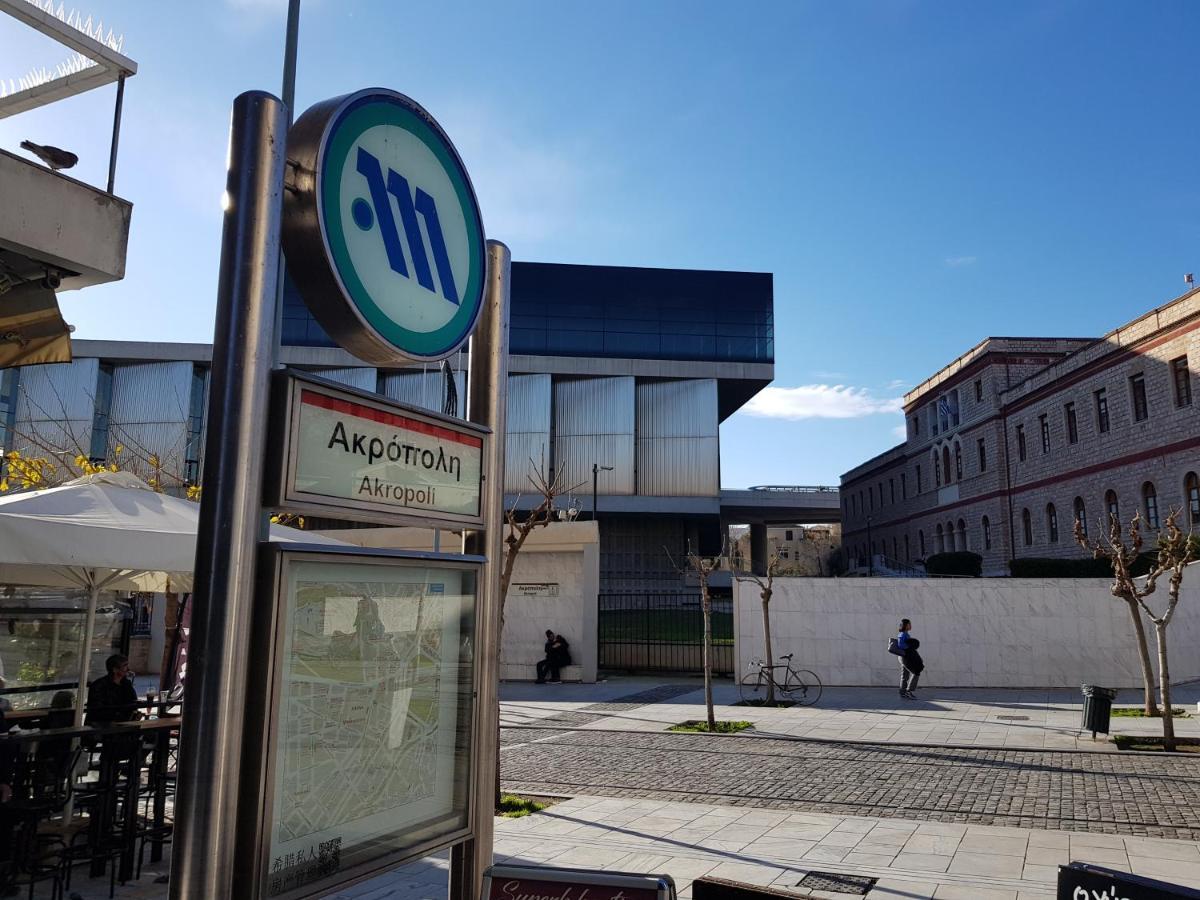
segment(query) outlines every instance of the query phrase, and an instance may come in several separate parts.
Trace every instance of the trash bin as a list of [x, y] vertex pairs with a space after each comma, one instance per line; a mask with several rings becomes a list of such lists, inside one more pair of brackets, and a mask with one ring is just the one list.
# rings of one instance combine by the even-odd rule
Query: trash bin
[[1118, 690], [1092, 685], [1084, 684], [1080, 687], [1084, 698], [1081, 729], [1085, 731], [1091, 731], [1094, 741], [1098, 732], [1109, 734], [1109, 727], [1112, 703], [1117, 696]]

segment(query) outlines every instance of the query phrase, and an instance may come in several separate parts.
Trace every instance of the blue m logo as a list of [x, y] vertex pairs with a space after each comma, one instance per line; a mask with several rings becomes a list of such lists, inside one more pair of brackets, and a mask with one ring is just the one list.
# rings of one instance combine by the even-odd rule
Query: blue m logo
[[434, 198], [419, 187], [413, 192], [406, 178], [394, 170], [388, 168], [386, 180], [379, 159], [360, 146], [357, 152], [357, 170], [366, 180], [371, 199], [370, 205], [362, 197], [354, 200], [351, 210], [354, 221], [361, 230], [369, 231], [377, 220], [390, 267], [402, 277], [410, 277], [391, 203], [395, 198], [417, 283], [432, 292], [436, 292], [418, 216], [423, 219], [442, 295], [454, 305], [460, 304]]

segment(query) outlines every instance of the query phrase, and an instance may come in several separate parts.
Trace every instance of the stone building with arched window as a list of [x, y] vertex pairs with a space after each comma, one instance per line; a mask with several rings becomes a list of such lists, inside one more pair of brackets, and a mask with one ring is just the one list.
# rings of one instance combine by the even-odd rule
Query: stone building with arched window
[[[1181, 510], [1181, 524], [1200, 532], [1200, 404], [1196, 370], [1200, 367], [1200, 292], [1192, 291], [1098, 338], [1033, 338], [993, 337], [985, 339], [905, 395], [906, 441], [842, 475], [843, 539], [848, 547], [862, 541], [869, 529], [877, 546], [901, 548], [900, 564], [910, 564], [940, 551], [971, 550], [984, 556], [984, 574], [1007, 574], [1009, 560], [1019, 557], [1075, 557], [1083, 554], [1073, 536], [1076, 520], [1094, 538], [1114, 514], [1125, 523], [1138, 511], [1146, 528], [1162, 527], [1169, 509]], [[902, 486], [894, 501], [886, 502], [881, 494], [871, 506], [846, 502], [867, 486], [883, 481]]]

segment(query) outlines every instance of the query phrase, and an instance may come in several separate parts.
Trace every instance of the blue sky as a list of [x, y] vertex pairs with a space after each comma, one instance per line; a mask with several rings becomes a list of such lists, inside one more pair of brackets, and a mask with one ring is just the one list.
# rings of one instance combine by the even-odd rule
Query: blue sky
[[[506, 241], [521, 260], [766, 271], [775, 275], [776, 369], [775, 388], [722, 426], [722, 481], [731, 488], [766, 483], [834, 483], [841, 472], [898, 442], [898, 397], [986, 335], [1098, 335], [1182, 292], [1183, 273], [1200, 268], [1193, 35], [1200, 31], [1200, 6], [1185, 2], [754, 2], [436, 4], [306, 0], [302, 18], [297, 106], [373, 84], [395, 88], [423, 102], [454, 139], [473, 176], [489, 236]], [[78, 8], [125, 35], [125, 51], [141, 68], [127, 86], [117, 191], [135, 203], [126, 280], [63, 297], [63, 311], [81, 338], [211, 341], [229, 107], [235, 94], [253, 87], [279, 91], [285, 2], [281, 0], [216, 0], [187, 4], [82, 0]], [[78, 176], [95, 184], [105, 179], [114, 87], [0, 122], [0, 146], [13, 151], [25, 137], [79, 152]], [[54, 66], [66, 53], [5, 18], [0, 24], [0, 78], [17, 78], [35, 65]]]

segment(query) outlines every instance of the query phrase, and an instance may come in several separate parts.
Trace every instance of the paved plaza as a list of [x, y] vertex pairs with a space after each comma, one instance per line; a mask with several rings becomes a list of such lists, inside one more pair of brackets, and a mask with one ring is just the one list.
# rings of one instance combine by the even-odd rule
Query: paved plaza
[[[757, 736], [786, 736], [825, 740], [948, 746], [1113, 751], [1117, 748], [1102, 735], [1096, 740], [1079, 730], [1082, 700], [1078, 689], [922, 689], [916, 702], [901, 700], [896, 689], [826, 687], [816, 707], [773, 709], [740, 707], [736, 686], [726, 678], [713, 683], [718, 718], [752, 720]], [[508, 683], [502, 689], [502, 725], [515, 727], [541, 725], [607, 730], [661, 731], [675, 723], [704, 715], [702, 684], [698, 678], [614, 677], [599, 685]], [[1176, 720], [1176, 734], [1200, 738], [1200, 682], [1173, 687], [1173, 704], [1191, 711], [1191, 717]], [[1159, 719], [1112, 718], [1113, 733], [1161, 735]], [[1119, 706], [1138, 706], [1142, 692], [1122, 689], [1115, 703]], [[624, 698], [646, 695], [660, 699], [619, 702]]]
[[[718, 717], [751, 719], [757, 727], [742, 737], [666, 733], [667, 725], [704, 715], [701, 686], [696, 679], [615, 678], [597, 685], [502, 685], [504, 787], [563, 798], [543, 812], [520, 819], [496, 820], [496, 861], [671, 874], [686, 898], [693, 878], [707, 875], [809, 893], [796, 885], [809, 872], [827, 872], [876, 878], [867, 900], [1050, 900], [1059, 863], [1089, 862], [1200, 888], [1200, 757], [1117, 752], [1111, 743], [1077, 734], [1080, 698], [1072, 691], [926, 691], [917, 703], [904, 703], [884, 689], [828, 689], [817, 708], [772, 710], [721, 705]], [[448, 868], [444, 854], [422, 860], [335, 895], [340, 900], [445, 900]], [[152, 880], [165, 864], [116, 892], [117, 898], [165, 899], [166, 888]], [[1161, 723], [1114, 718], [1116, 731], [1156, 733]], [[107, 897], [107, 883], [75, 880], [83, 900]], [[1197, 685], [1180, 687], [1177, 705], [1196, 706]], [[718, 703], [735, 703], [735, 689], [727, 682], [716, 685]], [[1180, 735], [1200, 736], [1197, 717], [1177, 721]], [[1135, 693], [1125, 691], [1119, 702], [1133, 704]], [[816, 894], [848, 900], [852, 894]]]

